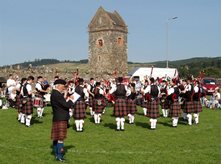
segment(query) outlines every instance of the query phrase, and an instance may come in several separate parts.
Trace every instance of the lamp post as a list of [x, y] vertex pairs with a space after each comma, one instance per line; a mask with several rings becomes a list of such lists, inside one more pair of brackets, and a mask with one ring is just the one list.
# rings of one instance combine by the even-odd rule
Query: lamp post
[[169, 50], [169, 22], [178, 18], [179, 17], [171, 17], [173, 18], [168, 18], [166, 22], [166, 68], [168, 68], [169, 64], [168, 64]]

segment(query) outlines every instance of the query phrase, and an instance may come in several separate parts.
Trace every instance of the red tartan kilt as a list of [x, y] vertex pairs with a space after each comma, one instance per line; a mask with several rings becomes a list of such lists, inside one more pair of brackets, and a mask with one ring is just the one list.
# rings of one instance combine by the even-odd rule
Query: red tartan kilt
[[117, 99], [115, 100], [114, 109], [114, 116], [117, 117], [123, 117], [127, 115], [127, 109], [126, 100], [124, 99]]
[[74, 106], [73, 118], [76, 119], [84, 119], [86, 116], [86, 105], [84, 101], [77, 101]]
[[137, 112], [136, 104], [135, 100], [129, 99], [126, 100], [127, 108], [127, 113], [130, 114], [135, 114], [136, 110]]
[[179, 102], [174, 102], [174, 103], [170, 105], [170, 107], [169, 116], [174, 117], [179, 117], [181, 114], [181, 106]]
[[51, 132], [51, 139], [54, 140], [61, 140], [63, 141], [67, 136], [67, 121], [55, 121], [54, 123], [53, 121]]
[[33, 103], [32, 98], [26, 98], [27, 102], [24, 104], [22, 104], [22, 113], [25, 114], [29, 115], [33, 113]]
[[[104, 108], [106, 107], [106, 103], [105, 99], [94, 99], [93, 102], [92, 110], [97, 114], [102, 113]], [[98, 101], [101, 101], [101, 103], [99, 106]]]
[[16, 96], [16, 101], [15, 108], [18, 109], [18, 112], [22, 112], [22, 107], [21, 96], [19, 95]]
[[193, 101], [194, 105], [194, 113], [197, 113], [202, 112], [202, 106], [200, 101]]
[[159, 111], [159, 105], [158, 101], [154, 100], [155, 101], [149, 101], [147, 105], [147, 117], [154, 118], [158, 118], [160, 116]]
[[194, 105], [193, 101], [185, 101], [184, 110], [182, 110], [186, 113], [193, 113], [194, 111]]
[[88, 102], [89, 107], [92, 107], [93, 105], [93, 97], [89, 96], [89, 104]]

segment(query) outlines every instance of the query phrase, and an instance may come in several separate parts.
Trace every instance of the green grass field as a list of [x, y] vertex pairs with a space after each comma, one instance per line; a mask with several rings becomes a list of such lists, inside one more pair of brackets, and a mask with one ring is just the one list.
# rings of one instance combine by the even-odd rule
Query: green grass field
[[[112, 112], [112, 108], [108, 107], [102, 118], [102, 122], [99, 126], [94, 124], [88, 113], [84, 127], [85, 131], [82, 133], [75, 132], [73, 128], [74, 120], [71, 120], [71, 126], [68, 130], [68, 136], [65, 142], [66, 153], [65, 158], [67, 159], [66, 163], [99, 163], [103, 164], [110, 163], [128, 163], [126, 164], [143, 163], [145, 164], [150, 163], [185, 163], [216, 164], [221, 163], [221, 110], [212, 110], [204, 109], [200, 116], [200, 124], [189, 126], [184, 121], [180, 120], [177, 128], [171, 128], [171, 118], [159, 118], [156, 130], [149, 130], [149, 119], [142, 114], [142, 109], [138, 108], [137, 114], [135, 118], [135, 125], [128, 124], [126, 118], [125, 131], [116, 132], [115, 118], [111, 116]], [[4, 110], [0, 110], [0, 163], [17, 164], [30, 164], [35, 163], [44, 164], [57, 163], [52, 153], [50, 136], [51, 130], [51, 107], [45, 108], [45, 115], [43, 119], [37, 119], [34, 112], [33, 125], [29, 129], [17, 122], [17, 113], [15, 109]]]

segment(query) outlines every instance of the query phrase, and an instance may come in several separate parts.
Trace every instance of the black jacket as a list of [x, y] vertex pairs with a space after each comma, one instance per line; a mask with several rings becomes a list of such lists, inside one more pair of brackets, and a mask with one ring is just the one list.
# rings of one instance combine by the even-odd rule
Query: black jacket
[[56, 121], [65, 121], [69, 119], [69, 109], [74, 105], [72, 101], [70, 99], [67, 103], [66, 101], [63, 95], [63, 94], [56, 90], [53, 90], [51, 94], [51, 104], [53, 112], [53, 122]]

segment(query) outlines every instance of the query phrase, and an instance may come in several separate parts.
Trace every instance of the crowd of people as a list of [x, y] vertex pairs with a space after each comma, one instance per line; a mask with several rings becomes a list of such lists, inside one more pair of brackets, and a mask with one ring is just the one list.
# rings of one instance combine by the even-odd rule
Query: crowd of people
[[[205, 92], [198, 79], [188, 78], [183, 80], [176, 78], [175, 79], [161, 78], [154, 79], [153, 77], [146, 79], [142, 82], [137, 79], [129, 81], [124, 81], [123, 77], [107, 80], [94, 80], [94, 78], [90, 78], [89, 81], [79, 77], [75, 77], [70, 80], [64, 79], [58, 76], [55, 76], [52, 83], [49, 83], [46, 78], [38, 76], [35, 83], [35, 79], [32, 75], [25, 78], [18, 79], [16, 76], [10, 75], [7, 81], [5, 92], [8, 104], [12, 107], [18, 109], [18, 121], [30, 128], [33, 115], [33, 109], [36, 108], [36, 114], [38, 118], [43, 118], [44, 108], [47, 103], [45, 95], [51, 93], [50, 103], [52, 108], [53, 120], [51, 137], [53, 141], [53, 147], [57, 160], [63, 160], [64, 150], [64, 146], [63, 142], [66, 137], [67, 128], [72, 117], [75, 121], [75, 128], [77, 132], [83, 132], [84, 128], [84, 120], [86, 117], [86, 110], [88, 109], [91, 116], [94, 120], [95, 124], [100, 124], [102, 116], [103, 115], [108, 104], [112, 104], [113, 108], [113, 115], [115, 118], [117, 131], [124, 131], [125, 118], [126, 120], [126, 117], [130, 124], [134, 124], [138, 106], [142, 107], [144, 115], [149, 118], [151, 130], [157, 129], [157, 122], [162, 113], [163, 117], [172, 117], [172, 127], [177, 127], [180, 115], [191, 126], [193, 123], [198, 124], [199, 122], [200, 112], [202, 112], [202, 106], [206, 106], [210, 108], [220, 108], [220, 92], [218, 88], [208, 101]], [[160, 106], [162, 110], [158, 110]]]

